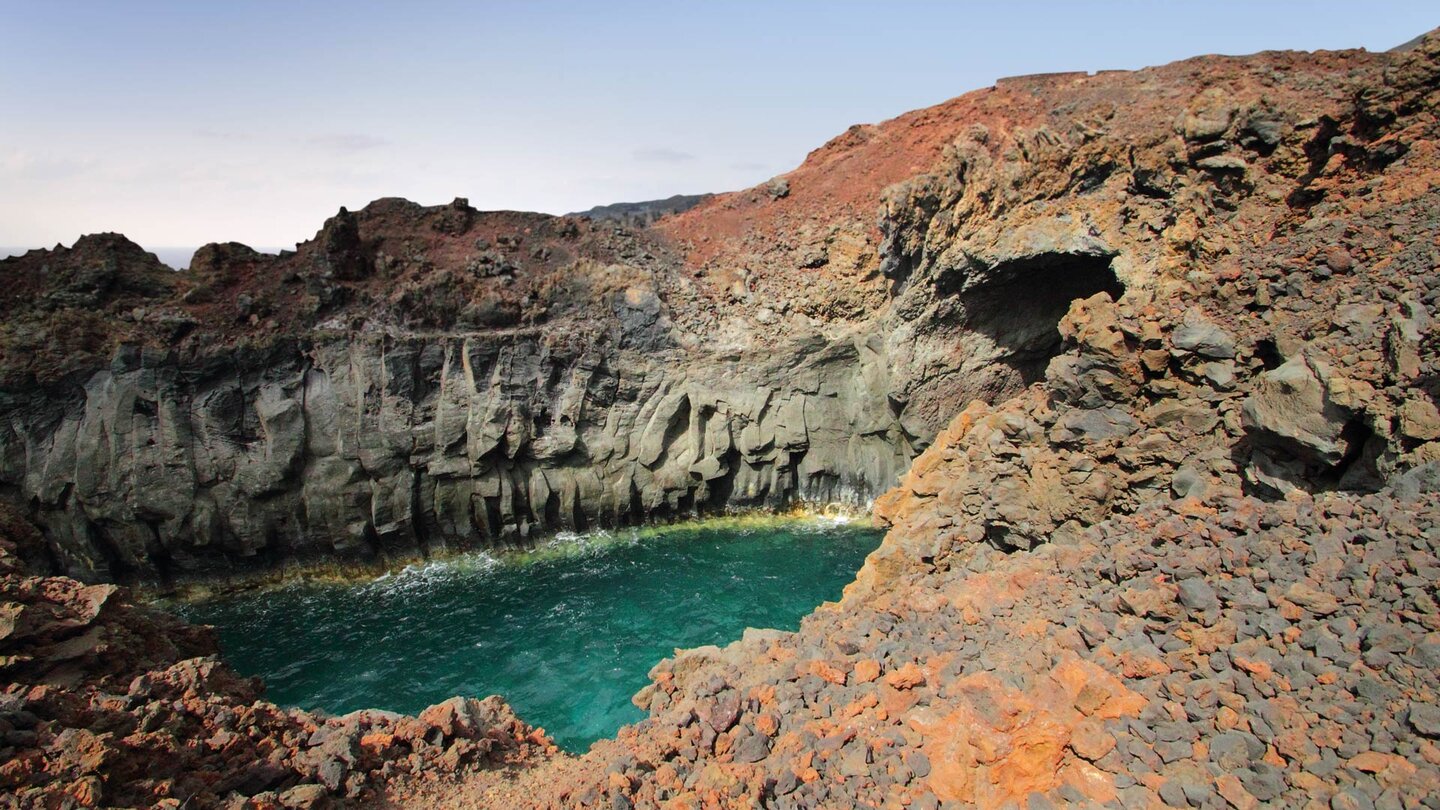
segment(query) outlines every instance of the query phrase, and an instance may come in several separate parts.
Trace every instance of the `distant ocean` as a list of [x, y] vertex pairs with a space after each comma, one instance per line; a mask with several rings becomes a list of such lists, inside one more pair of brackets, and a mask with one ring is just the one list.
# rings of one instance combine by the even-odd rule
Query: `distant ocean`
[[[187, 268], [198, 247], [149, 247], [144, 248], [157, 256], [161, 262], [172, 268], [179, 270]], [[0, 246], [0, 258], [22, 255], [33, 248], [21, 247], [6, 247]], [[279, 252], [282, 248], [264, 247], [254, 248], [263, 253], [275, 254]]]

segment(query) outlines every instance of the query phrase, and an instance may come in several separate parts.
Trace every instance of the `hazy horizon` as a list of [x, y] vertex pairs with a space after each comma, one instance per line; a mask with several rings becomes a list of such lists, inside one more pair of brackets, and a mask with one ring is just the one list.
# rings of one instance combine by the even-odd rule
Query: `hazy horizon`
[[980, 88], [1004, 76], [1068, 70], [1133, 69], [1209, 53], [1240, 54], [1272, 49], [1389, 49], [1437, 25], [1431, 6], [1416, 2], [1376, 2], [1358, 16], [1339, 3], [1289, 4], [1061, 4], [804, 3], [650, 6], [626, 2], [592, 6], [431, 3], [406, 8], [313, 3], [252, 3], [242, 7], [166, 2], [115, 4], [69, 0], [38, 4], [0, 0], [10, 35], [0, 63], [0, 156], [0, 242], [20, 250], [72, 243], [82, 233], [118, 231], [154, 252], [176, 254], [209, 242], [234, 241], [274, 249], [308, 239], [340, 207], [360, 208], [373, 199], [399, 195], [430, 206], [465, 196], [478, 208], [565, 213], [598, 205], [744, 188], [796, 167], [807, 153], [854, 124], [876, 122]]

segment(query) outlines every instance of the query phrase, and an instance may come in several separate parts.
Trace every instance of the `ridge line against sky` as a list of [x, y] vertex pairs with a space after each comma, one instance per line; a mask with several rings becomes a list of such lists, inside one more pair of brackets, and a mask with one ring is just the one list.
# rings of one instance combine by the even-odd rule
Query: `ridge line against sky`
[[7, 34], [0, 61], [0, 245], [28, 248], [72, 243], [82, 233], [119, 230], [145, 246], [193, 246], [216, 240], [285, 246], [307, 238], [341, 205], [358, 208], [377, 197], [403, 196], [428, 205], [466, 196], [474, 206], [564, 213], [603, 204], [747, 187], [797, 166], [807, 153], [853, 124], [879, 121], [983, 87], [1004, 76], [1070, 70], [1134, 69], [1207, 53], [1248, 53], [1272, 49], [1392, 48], [1440, 24], [1432, 5], [1418, 2], [1337, 3], [1142, 2], [973, 4], [927, 2], [655, 3], [410, 3], [256, 2], [241, 4], [0, 0], [0, 21]]

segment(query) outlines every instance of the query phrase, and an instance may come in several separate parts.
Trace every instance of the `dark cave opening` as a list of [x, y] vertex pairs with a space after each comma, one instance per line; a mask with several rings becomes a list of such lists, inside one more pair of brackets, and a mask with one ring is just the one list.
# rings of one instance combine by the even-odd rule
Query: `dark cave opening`
[[1063, 347], [1058, 325], [1073, 302], [1103, 292], [1117, 301], [1126, 289], [1113, 271], [1111, 255], [1100, 254], [1048, 253], [996, 264], [984, 275], [991, 280], [958, 293], [966, 315], [966, 327], [989, 337], [1005, 353], [999, 360], [1014, 368], [1027, 385], [1042, 378], [1049, 362]]

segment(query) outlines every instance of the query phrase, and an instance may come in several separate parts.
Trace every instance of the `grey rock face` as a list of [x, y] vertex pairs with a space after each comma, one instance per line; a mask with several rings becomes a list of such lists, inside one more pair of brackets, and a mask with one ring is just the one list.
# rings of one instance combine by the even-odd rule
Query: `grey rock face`
[[[48, 568], [83, 580], [163, 583], [308, 561], [361, 561], [403, 558], [445, 549], [524, 546], [543, 533], [628, 525], [743, 507], [771, 508], [799, 501], [865, 503], [888, 489], [948, 420], [971, 400], [998, 401], [1041, 379], [1064, 343], [1057, 325], [1074, 300], [1123, 295], [1110, 250], [1079, 223], [1062, 217], [990, 244], [983, 241], [915, 272], [872, 319], [856, 324], [767, 309], [751, 318], [709, 309], [712, 304], [645, 270], [664, 263], [631, 240], [590, 234], [583, 250], [627, 255], [634, 265], [589, 262], [529, 271], [567, 287], [549, 302], [558, 310], [533, 326], [514, 326], [529, 297], [506, 298], [503, 283], [466, 305], [445, 286], [464, 267], [468, 285], [492, 278], [489, 238], [448, 245], [472, 260], [407, 269], [374, 251], [380, 231], [462, 234], [477, 214], [461, 203], [436, 210], [381, 200], [357, 215], [342, 212], [328, 222], [293, 277], [313, 282], [314, 322], [298, 319], [284, 329], [216, 340], [215, 348], [190, 338], [174, 351], [124, 348], [100, 371], [92, 355], [55, 385], [0, 389], [0, 497], [23, 505], [49, 541]], [[1092, 409], [1059, 428], [1078, 446], [1128, 438], [1139, 424], [1108, 387]], [[578, 250], [574, 226], [525, 216], [521, 226], [550, 233], [556, 250]], [[247, 287], [240, 318], [280, 317], [283, 304]], [[397, 272], [406, 286], [398, 300], [378, 307], [374, 299]], [[480, 306], [509, 308], [500, 320], [465, 315]], [[1076, 375], [1075, 388], [1092, 389], [1101, 370]], [[1014, 542], [1036, 542], [1039, 535], [1014, 526]], [[337, 317], [347, 296], [370, 302]], [[199, 262], [225, 277], [212, 249]], [[521, 237], [507, 233], [493, 238], [513, 250]]]
[[158, 580], [220, 573], [292, 559], [370, 559], [456, 547], [520, 545], [537, 532], [624, 525], [734, 506], [776, 506], [796, 500], [865, 502], [893, 484], [922, 443], [903, 429], [886, 399], [885, 360], [877, 351], [843, 342], [816, 353], [772, 354], [767, 366], [594, 349], [566, 352], [549, 347], [538, 335], [476, 337], [340, 339], [224, 357], [182, 367], [162, 356], [129, 352], [86, 381], [82, 391], [62, 399], [41, 391], [6, 395], [0, 441], [0, 485], [20, 492], [49, 537], [60, 569], [85, 580]]
[[1197, 310], [1187, 311], [1183, 324], [1174, 331], [1172, 341], [1176, 349], [1185, 352], [1192, 352], [1208, 358], [1221, 359], [1233, 358], [1236, 353], [1235, 339]]

